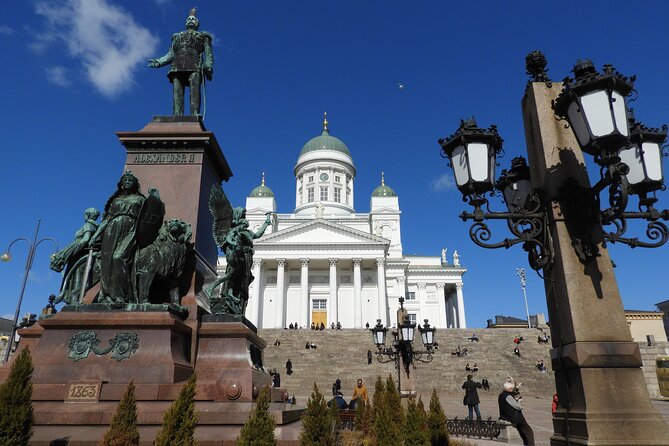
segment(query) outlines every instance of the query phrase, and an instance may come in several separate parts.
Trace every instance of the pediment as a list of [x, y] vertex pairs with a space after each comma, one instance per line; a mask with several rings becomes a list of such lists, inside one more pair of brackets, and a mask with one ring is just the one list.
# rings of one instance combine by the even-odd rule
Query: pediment
[[258, 246], [265, 245], [321, 245], [326, 244], [349, 245], [375, 245], [382, 246], [391, 243], [387, 239], [374, 235], [336, 223], [332, 223], [321, 219], [316, 220], [303, 224], [290, 227], [280, 231], [268, 235], [256, 240], [254, 244]]

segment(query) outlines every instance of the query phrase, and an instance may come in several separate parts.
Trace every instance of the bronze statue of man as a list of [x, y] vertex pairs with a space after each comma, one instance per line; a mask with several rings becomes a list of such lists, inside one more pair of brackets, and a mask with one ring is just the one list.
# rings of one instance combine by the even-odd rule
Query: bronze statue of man
[[207, 80], [211, 80], [213, 73], [213, 64], [212, 39], [211, 35], [205, 32], [198, 32], [199, 22], [196, 16], [196, 11], [194, 7], [189, 13], [186, 23], [186, 30], [173, 34], [170, 48], [164, 56], [157, 59], [149, 59], [149, 67], [158, 68], [171, 63], [171, 67], [167, 75], [173, 86], [173, 115], [178, 116], [184, 115], [184, 91], [187, 84], [190, 89], [190, 115], [200, 115], [200, 88], [203, 76], [206, 76]]

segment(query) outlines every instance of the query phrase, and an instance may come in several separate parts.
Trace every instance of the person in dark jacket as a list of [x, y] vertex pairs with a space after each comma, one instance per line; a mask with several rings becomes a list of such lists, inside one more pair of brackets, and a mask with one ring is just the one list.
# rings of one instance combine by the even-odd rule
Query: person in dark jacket
[[367, 364], [370, 365], [372, 364], [372, 354], [371, 350], [368, 350], [367, 355]]
[[293, 372], [292, 367], [292, 363], [290, 359], [288, 359], [285, 365], [286, 367], [286, 373], [288, 376], [292, 375]]
[[505, 382], [503, 391], [498, 397], [498, 402], [500, 414], [500, 419], [510, 422], [518, 431], [523, 440], [523, 444], [527, 446], [535, 446], [533, 431], [525, 419], [522, 412], [522, 399], [513, 382]]
[[339, 391], [334, 397], [334, 398], [327, 403], [328, 407], [331, 407], [333, 403], [336, 404], [337, 408], [340, 409], [345, 409], [349, 408], [349, 406], [346, 402], [341, 391]]
[[341, 392], [341, 381], [338, 377], [334, 383], [333, 382], [332, 388], [332, 392], [333, 396], [335, 396], [339, 393]]
[[473, 381], [473, 375], [469, 374], [467, 376], [467, 381], [463, 382], [462, 388], [465, 389], [465, 395], [463, 400], [463, 404], [468, 406], [468, 419], [473, 420], [473, 411], [476, 411], [477, 420], [482, 420], [480, 412], [479, 407], [480, 400], [477, 392], [477, 388], [482, 388], [481, 383]]

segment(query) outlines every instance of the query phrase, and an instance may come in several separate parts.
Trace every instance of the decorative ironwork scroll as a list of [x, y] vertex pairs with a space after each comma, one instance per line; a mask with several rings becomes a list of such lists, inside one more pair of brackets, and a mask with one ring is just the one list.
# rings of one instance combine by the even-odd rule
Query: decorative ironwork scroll
[[500, 434], [500, 427], [497, 422], [489, 418], [486, 420], [475, 420], [461, 419], [456, 418], [447, 420], [447, 428], [450, 435], [483, 438], [496, 439]]

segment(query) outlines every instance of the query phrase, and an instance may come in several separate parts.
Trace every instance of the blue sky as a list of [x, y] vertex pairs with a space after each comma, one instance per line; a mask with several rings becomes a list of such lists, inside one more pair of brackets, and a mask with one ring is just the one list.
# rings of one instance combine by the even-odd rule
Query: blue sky
[[[563, 79], [578, 58], [590, 57], [598, 67], [610, 62], [624, 74], [636, 74], [639, 96], [634, 106], [637, 118], [653, 127], [669, 122], [667, 75], [669, 41], [666, 28], [669, 2], [564, 1], [549, 7], [533, 1], [422, 2], [378, 1], [201, 1], [197, 3], [201, 29], [214, 33], [215, 79], [207, 85], [207, 128], [215, 132], [235, 176], [224, 187], [234, 204], [243, 205], [246, 195], [259, 183], [262, 170], [276, 196], [280, 213], [294, 209], [294, 179], [291, 172], [303, 143], [320, 133], [323, 112], [327, 110], [331, 133], [347, 143], [357, 168], [355, 209], [367, 213], [371, 191], [380, 183], [380, 171], [400, 197], [404, 252], [437, 256], [443, 247], [458, 251], [466, 268], [464, 292], [469, 326], [480, 327], [497, 314], [523, 317], [525, 311], [516, 267], [527, 268], [530, 313], [547, 312], [542, 281], [528, 268], [525, 253], [517, 246], [508, 250], [484, 250], [469, 240], [467, 224], [456, 218], [467, 206], [453, 185], [450, 169], [440, 156], [437, 139], [452, 134], [461, 118], [474, 115], [483, 127], [496, 122], [505, 141], [501, 168], [526, 150], [520, 106], [526, 82], [524, 58], [529, 51], [540, 48], [547, 56], [551, 78]], [[42, 219], [41, 237], [55, 237], [61, 247], [71, 241], [87, 207], [103, 207], [124, 167], [125, 152], [113, 132], [140, 130], [154, 115], [171, 113], [171, 87], [163, 70], [145, 68], [147, 58], [165, 54], [171, 34], [182, 29], [192, 2], [161, 0], [149, 1], [70, 0], [9, 2], [0, 18], [0, 48], [3, 54], [2, 127], [0, 251], [17, 237], [32, 238], [36, 221]], [[669, 247], [647, 250], [615, 245], [611, 251], [625, 308], [652, 310], [657, 302], [668, 299], [664, 275], [669, 259]], [[47, 241], [39, 246], [21, 312], [40, 312], [50, 293], [58, 291], [60, 275], [47, 269], [52, 247]], [[0, 315], [14, 314], [27, 252], [27, 244], [16, 243], [12, 262], [0, 264]], [[494, 238], [501, 240], [509, 235], [504, 225], [492, 223]], [[660, 193], [660, 207], [669, 205], [669, 194]], [[502, 210], [501, 200], [493, 199], [493, 208]], [[641, 236], [641, 228], [634, 224], [630, 231]]]

